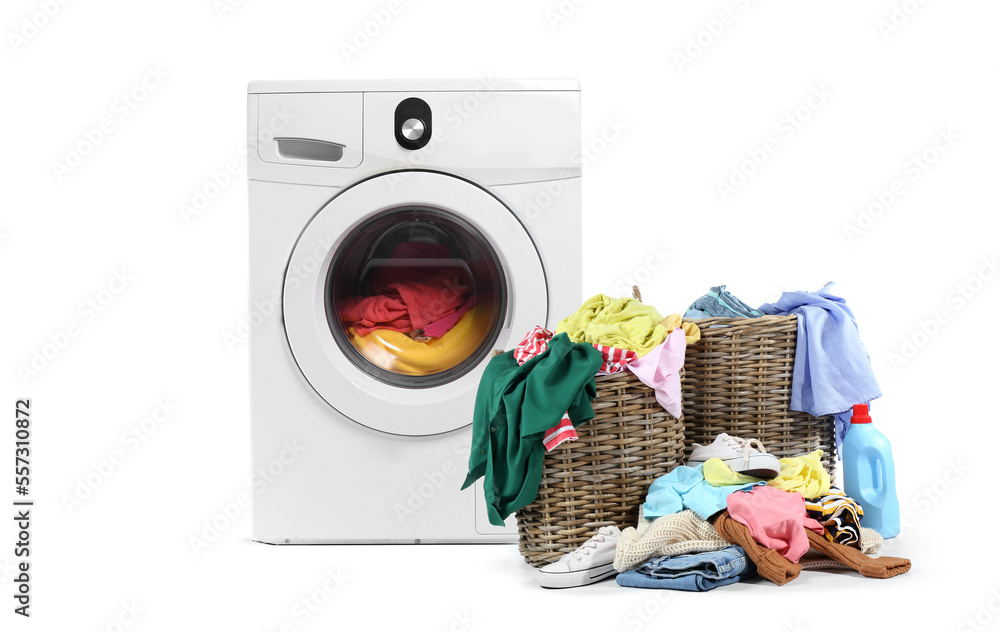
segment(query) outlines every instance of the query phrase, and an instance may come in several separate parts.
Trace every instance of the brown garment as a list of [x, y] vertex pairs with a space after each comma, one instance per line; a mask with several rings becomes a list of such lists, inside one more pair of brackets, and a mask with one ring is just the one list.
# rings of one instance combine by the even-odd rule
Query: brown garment
[[910, 560], [904, 558], [888, 557], [870, 558], [859, 550], [847, 545], [831, 542], [821, 535], [809, 531], [809, 537], [811, 548], [836, 561], [844, 563], [864, 576], [883, 579], [903, 574], [910, 570], [911, 564]]
[[[724, 511], [715, 519], [714, 526], [719, 535], [729, 543], [741, 546], [756, 565], [759, 574], [777, 585], [784, 585], [797, 577], [803, 566], [791, 562], [775, 551], [762, 546], [753, 539], [747, 527], [731, 518], [728, 511]], [[910, 559], [890, 557], [871, 558], [853, 547], [828, 541], [823, 535], [804, 529], [809, 539], [812, 550], [818, 552], [832, 560], [843, 564], [867, 577], [884, 579], [906, 573], [911, 567]]]
[[731, 518], [728, 511], [723, 511], [714, 522], [715, 528], [719, 535], [729, 543], [741, 546], [752, 561], [756, 564], [758, 573], [762, 576], [778, 585], [783, 585], [798, 577], [801, 570], [801, 566], [788, 560], [776, 551], [762, 546], [753, 539], [747, 527]]

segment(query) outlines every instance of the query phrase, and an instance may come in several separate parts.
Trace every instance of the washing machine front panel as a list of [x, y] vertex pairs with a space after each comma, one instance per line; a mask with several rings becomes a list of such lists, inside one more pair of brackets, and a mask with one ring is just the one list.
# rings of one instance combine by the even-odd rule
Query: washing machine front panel
[[548, 292], [540, 258], [527, 231], [506, 205], [487, 191], [463, 179], [437, 172], [407, 171], [378, 175], [343, 190], [315, 215], [298, 240], [286, 270], [283, 294], [284, 325], [291, 351], [305, 379], [328, 404], [353, 421], [384, 433], [418, 436], [447, 432], [470, 424], [478, 381], [493, 349], [510, 349], [516, 342], [511, 335], [546, 321]]

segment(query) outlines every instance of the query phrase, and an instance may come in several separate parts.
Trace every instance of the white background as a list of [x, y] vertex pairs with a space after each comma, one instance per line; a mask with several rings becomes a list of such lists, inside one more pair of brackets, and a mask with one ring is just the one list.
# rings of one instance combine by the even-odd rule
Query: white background
[[[14, 528], [9, 518], [0, 529], [0, 591], [4, 629], [85, 630], [211, 630], [331, 629], [668, 629], [674, 625], [776, 630], [825, 630], [831, 617], [844, 627], [954, 630], [978, 615], [983, 629], [1000, 628], [995, 546], [990, 545], [997, 411], [998, 218], [1000, 9], [995, 3], [890, 1], [665, 3], [412, 1], [336, 3], [273, 0], [164, 2], [7, 0], [3, 12], [3, 193], [0, 227], [3, 374], [0, 397], [12, 418], [15, 398], [31, 396], [34, 410], [34, 617], [28, 622], [11, 614]], [[584, 143], [593, 150], [585, 169], [585, 293], [619, 293], [637, 277], [648, 301], [665, 313], [680, 311], [712, 285], [723, 283], [752, 306], [775, 300], [782, 289], [816, 289], [831, 279], [856, 313], [885, 396], [873, 408], [874, 421], [893, 441], [905, 530], [886, 550], [914, 560], [910, 575], [883, 582], [848, 574], [810, 574], [782, 588], [758, 581], [699, 595], [620, 589], [612, 583], [557, 593], [541, 591], [513, 547], [273, 547], [250, 543], [246, 509], [208, 550], [194, 554], [189, 539], [246, 488], [249, 466], [247, 349], [224, 341], [247, 315], [247, 210], [244, 155], [246, 84], [252, 79], [458, 77], [578, 76], [584, 87]], [[123, 459], [83, 503], [68, 508], [64, 499], [117, 450]], [[35, 376], [18, 374], [38, 350], [75, 324], [77, 333]], [[78, 166], [63, 174], [56, 166], [106, 118], [111, 124]], [[172, 409], [138, 445], [122, 438], [161, 405]], [[13, 423], [3, 423], [4, 503], [9, 502]], [[736, 168], [754, 172], [729, 196], [718, 190]], [[859, 214], [897, 181], [895, 199], [859, 221]], [[85, 305], [108, 286], [122, 290], [92, 313]], [[195, 217], [181, 211], [205, 191], [217, 193]], [[316, 592], [326, 602], [303, 622], [302, 601]], [[237, 173], [217, 190], [207, 185], [233, 160]], [[742, 163], [766, 143], [774, 150], [760, 167]], [[146, 97], [129, 105], [120, 98], [146, 81]], [[333, 594], [321, 593], [328, 571], [344, 578]]]

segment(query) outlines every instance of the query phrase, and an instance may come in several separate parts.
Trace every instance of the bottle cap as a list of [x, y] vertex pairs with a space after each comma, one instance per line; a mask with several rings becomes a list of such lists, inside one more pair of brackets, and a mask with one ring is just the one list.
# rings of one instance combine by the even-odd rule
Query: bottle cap
[[868, 404], [859, 404], [853, 406], [853, 414], [851, 420], [851, 424], [857, 424], [872, 423], [871, 417], [868, 413]]

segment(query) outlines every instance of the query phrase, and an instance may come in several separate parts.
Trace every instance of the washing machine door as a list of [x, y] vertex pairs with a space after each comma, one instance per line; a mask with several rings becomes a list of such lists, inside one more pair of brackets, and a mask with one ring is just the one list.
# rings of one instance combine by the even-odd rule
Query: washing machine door
[[283, 292], [284, 325], [292, 354], [306, 380], [329, 405], [354, 422], [385, 433], [418, 436], [448, 432], [471, 423], [478, 380], [494, 349], [510, 350], [532, 326], [546, 323], [548, 295], [541, 259], [526, 229], [508, 207], [488, 191], [461, 178], [430, 171], [400, 171], [375, 176], [344, 189], [313, 217], [294, 247], [285, 276]]

